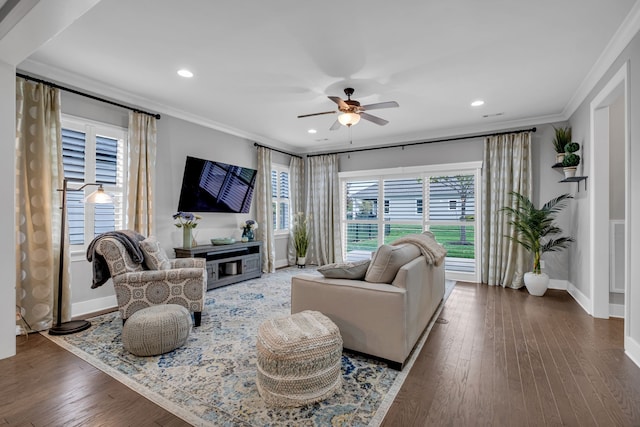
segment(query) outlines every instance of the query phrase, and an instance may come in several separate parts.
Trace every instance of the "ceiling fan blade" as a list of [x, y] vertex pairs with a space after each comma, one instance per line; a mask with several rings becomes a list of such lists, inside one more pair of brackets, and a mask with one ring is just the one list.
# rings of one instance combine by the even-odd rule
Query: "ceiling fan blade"
[[379, 109], [390, 108], [395, 108], [399, 107], [399, 104], [395, 101], [389, 101], [387, 102], [383, 102], [366, 105], [362, 106], [361, 108], [366, 111], [369, 110]]
[[328, 96], [328, 98], [335, 102], [339, 107], [340, 109], [344, 109], [348, 110], [350, 108], [349, 105], [344, 102], [341, 98], [334, 96]]
[[339, 121], [337, 119], [330, 128], [331, 132], [332, 131], [339, 129], [341, 125]]
[[372, 122], [379, 125], [383, 126], [389, 123], [388, 121], [379, 117], [375, 116], [362, 112], [361, 111], [360, 116], [361, 118]]
[[331, 114], [336, 113], [336, 111], [327, 111], [325, 112], [316, 113], [301, 115], [297, 116], [297, 118], [302, 118], [314, 116], [320, 115]]

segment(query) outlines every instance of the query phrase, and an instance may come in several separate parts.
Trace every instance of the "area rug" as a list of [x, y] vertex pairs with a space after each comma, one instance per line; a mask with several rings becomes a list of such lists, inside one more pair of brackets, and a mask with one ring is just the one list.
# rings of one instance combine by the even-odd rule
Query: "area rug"
[[[198, 426], [256, 426], [279, 425], [332, 426], [376, 426], [380, 424], [408, 373], [442, 307], [441, 305], [402, 372], [389, 369], [385, 363], [345, 351], [342, 358], [343, 388], [341, 392], [322, 402], [297, 408], [279, 409], [267, 406], [259, 396], [255, 382], [256, 351], [255, 346], [258, 326], [266, 319], [290, 314], [290, 281], [292, 276], [299, 273], [300, 269], [290, 268], [247, 281], [207, 292], [206, 307], [202, 316], [202, 326], [193, 329], [185, 346], [166, 354], [153, 357], [137, 357], [123, 350], [121, 338], [122, 322], [118, 313], [110, 313], [90, 319], [93, 326], [86, 331], [72, 335], [58, 336], [43, 335], [189, 423]], [[447, 281], [445, 301], [456, 282]]]

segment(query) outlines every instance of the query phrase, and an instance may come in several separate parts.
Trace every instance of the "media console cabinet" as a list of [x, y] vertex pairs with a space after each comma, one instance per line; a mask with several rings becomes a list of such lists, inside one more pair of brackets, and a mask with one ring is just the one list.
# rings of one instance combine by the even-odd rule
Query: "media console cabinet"
[[262, 241], [252, 241], [223, 245], [203, 245], [190, 248], [174, 248], [177, 258], [197, 257], [206, 258], [207, 278], [207, 290], [254, 278], [261, 277], [261, 264]]

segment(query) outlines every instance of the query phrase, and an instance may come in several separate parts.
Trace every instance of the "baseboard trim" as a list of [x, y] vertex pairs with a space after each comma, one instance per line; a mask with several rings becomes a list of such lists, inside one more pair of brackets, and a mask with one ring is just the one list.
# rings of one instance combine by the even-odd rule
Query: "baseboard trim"
[[624, 342], [625, 354], [640, 368], [640, 343], [639, 343], [630, 337], [626, 336]]
[[609, 316], [612, 317], [620, 318], [624, 318], [624, 304], [614, 304], [610, 303], [609, 306]]
[[554, 279], [550, 279], [548, 288], [550, 289], [563, 290], [567, 290], [568, 286], [567, 285], [567, 280]]
[[85, 316], [85, 315], [112, 309], [117, 308], [117, 301], [115, 295], [110, 295], [112, 296], [108, 296], [80, 302], [72, 304], [72, 316], [75, 318]]
[[586, 296], [577, 288], [570, 282], [566, 281], [567, 285], [566, 286], [567, 291], [574, 299], [583, 309], [587, 314], [592, 315], [591, 311], [586, 307], [591, 307], [591, 300]]

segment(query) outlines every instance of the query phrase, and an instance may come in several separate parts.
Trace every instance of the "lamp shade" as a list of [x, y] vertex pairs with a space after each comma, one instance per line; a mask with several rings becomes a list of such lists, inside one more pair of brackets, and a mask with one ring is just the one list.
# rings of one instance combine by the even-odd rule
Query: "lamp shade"
[[85, 203], [94, 204], [108, 204], [113, 203], [113, 199], [110, 195], [106, 193], [101, 185], [97, 190], [88, 195], [85, 199]]
[[343, 113], [338, 117], [338, 121], [343, 125], [348, 127], [357, 124], [360, 120], [360, 115], [356, 113]]

